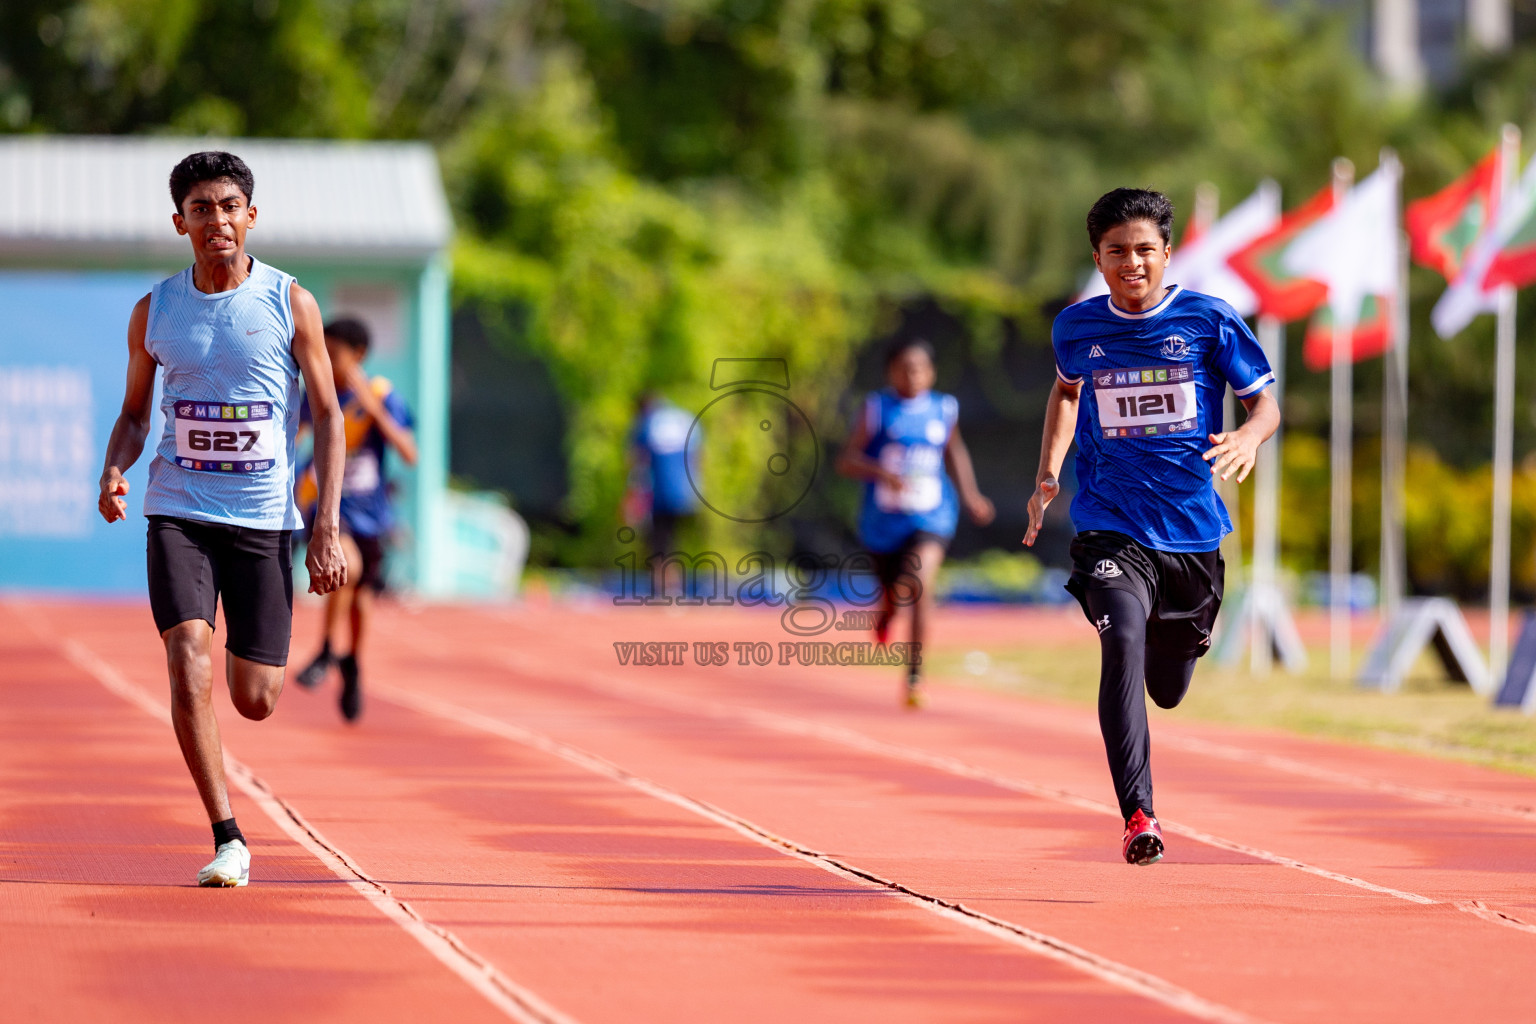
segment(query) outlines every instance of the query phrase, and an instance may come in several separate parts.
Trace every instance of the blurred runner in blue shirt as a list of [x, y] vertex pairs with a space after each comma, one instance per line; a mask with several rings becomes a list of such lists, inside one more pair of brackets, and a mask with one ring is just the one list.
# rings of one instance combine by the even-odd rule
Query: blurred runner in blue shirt
[[[407, 465], [415, 466], [417, 455], [410, 410], [385, 377], [368, 377], [362, 366], [370, 344], [368, 328], [356, 319], [339, 319], [325, 326], [325, 339], [345, 424], [346, 456], [340, 508], [343, 547], [349, 565], [348, 584], [329, 596], [326, 607], [324, 644], [315, 659], [295, 677], [300, 685], [311, 689], [320, 683], [334, 664], [344, 683], [338, 703], [346, 720], [355, 721], [361, 711], [359, 657], [374, 596], [383, 589], [387, 538], [394, 521], [389, 488], [384, 471], [386, 451], [393, 448]], [[313, 494], [313, 475], [307, 468], [298, 485], [300, 508], [307, 508]], [[350, 651], [342, 656], [332, 652], [346, 620], [349, 626]], [[301, 407], [301, 427], [310, 423], [308, 401]]]
[[[648, 394], [642, 399], [631, 440], [632, 463], [640, 478], [631, 499], [637, 507], [630, 509], [631, 516], [648, 515], [651, 523], [650, 547], [653, 555], [664, 556], [673, 552], [678, 527], [687, 523], [697, 511], [698, 498], [694, 488], [698, 467], [691, 459], [688, 441], [695, 417], [656, 394]], [[699, 440], [696, 436], [693, 451], [699, 451]]]
[[912, 637], [904, 696], [908, 707], [921, 707], [921, 647], [938, 569], [956, 529], [961, 505], [976, 524], [985, 525], [994, 518], [994, 506], [978, 490], [971, 460], [958, 429], [958, 401], [952, 396], [932, 390], [936, 377], [931, 346], [920, 338], [896, 342], [886, 353], [887, 387], [868, 395], [838, 461], [839, 473], [865, 482], [860, 518], [860, 539], [873, 556], [881, 586], [881, 606], [876, 627], [877, 642], [886, 644], [892, 619], [900, 606], [911, 606]]

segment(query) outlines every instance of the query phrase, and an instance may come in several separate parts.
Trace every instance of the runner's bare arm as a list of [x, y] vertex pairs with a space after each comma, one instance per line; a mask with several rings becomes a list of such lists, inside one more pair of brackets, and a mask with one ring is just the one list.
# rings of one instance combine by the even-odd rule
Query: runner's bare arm
[[1060, 492], [1059, 475], [1073, 439], [1081, 393], [1081, 384], [1068, 384], [1058, 378], [1048, 399], [1036, 488], [1028, 504], [1029, 525], [1023, 542], [1027, 547], [1033, 545], [1043, 524], [1045, 510]]
[[898, 491], [904, 488], [904, 480], [901, 476], [886, 469], [863, 453], [870, 438], [863, 414], [856, 418], [853, 430], [838, 457], [836, 467], [837, 473], [856, 480], [881, 482]]
[[957, 487], [962, 504], [973, 522], [984, 527], [994, 519], [995, 512], [994, 504], [981, 493], [977, 484], [972, 461], [957, 424], [953, 429], [945, 451], [945, 459]]
[[414, 466], [417, 460], [417, 448], [413, 431], [394, 419], [384, 401], [374, 392], [366, 374], [360, 366], [354, 365], [350, 377], [350, 387], [359, 404], [379, 429], [386, 442], [394, 448], [407, 465]]
[[311, 411], [314, 434], [314, 458], [319, 494], [306, 562], [310, 577], [309, 591], [319, 594], [330, 593], [345, 585], [347, 576], [346, 563], [339, 536], [339, 507], [345, 452], [343, 422], [335, 390], [333, 373], [324, 342], [322, 318], [317, 304], [311, 294], [295, 282], [291, 287], [290, 299], [295, 325], [292, 350], [303, 377]]
[[124, 400], [108, 442], [103, 471], [99, 483], [98, 510], [108, 524], [126, 517], [126, 502], [123, 497], [130, 490], [124, 475], [142, 453], [150, 429], [156, 365], [145, 346], [147, 319], [150, 297], [146, 295], [135, 306], [130, 316], [128, 335], [129, 360]]
[[1245, 480], [1253, 468], [1259, 446], [1274, 434], [1280, 423], [1280, 409], [1274, 397], [1267, 390], [1242, 400], [1247, 413], [1244, 423], [1236, 430], [1207, 435], [1214, 446], [1204, 453], [1203, 458], [1212, 463], [1211, 472], [1224, 481], [1236, 473], [1239, 484]]

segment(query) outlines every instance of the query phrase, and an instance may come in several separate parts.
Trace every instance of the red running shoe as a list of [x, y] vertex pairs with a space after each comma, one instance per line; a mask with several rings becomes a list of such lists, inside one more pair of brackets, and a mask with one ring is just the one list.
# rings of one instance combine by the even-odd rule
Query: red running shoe
[[1164, 846], [1160, 826], [1155, 818], [1138, 809], [1126, 823], [1122, 851], [1125, 860], [1131, 864], [1141, 866], [1149, 865], [1161, 860], [1164, 854]]

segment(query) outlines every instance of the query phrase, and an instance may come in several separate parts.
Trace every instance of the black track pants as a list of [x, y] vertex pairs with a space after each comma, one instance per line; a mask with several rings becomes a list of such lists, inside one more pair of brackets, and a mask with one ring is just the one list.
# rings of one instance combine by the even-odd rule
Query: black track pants
[[1102, 661], [1098, 709], [1109, 765], [1123, 818], [1129, 819], [1138, 808], [1153, 814], [1153, 791], [1150, 766], [1150, 741], [1143, 686], [1160, 708], [1173, 708], [1183, 701], [1198, 657], [1194, 654], [1169, 653], [1147, 643], [1147, 611], [1136, 595], [1125, 590], [1105, 588], [1089, 590], [1084, 596], [1086, 608], [1099, 631]]

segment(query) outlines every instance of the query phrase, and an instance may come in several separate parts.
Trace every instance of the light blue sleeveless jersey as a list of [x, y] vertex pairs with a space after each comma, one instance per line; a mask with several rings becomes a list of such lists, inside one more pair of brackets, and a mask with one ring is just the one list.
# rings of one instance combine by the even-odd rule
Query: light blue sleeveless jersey
[[870, 551], [881, 554], [898, 550], [914, 532], [923, 531], [948, 539], [956, 530], [959, 509], [956, 491], [944, 469], [944, 454], [958, 418], [958, 401], [951, 395], [930, 391], [905, 400], [888, 388], [868, 395], [863, 412], [868, 439], [864, 454], [905, 479], [906, 486], [898, 492], [873, 481], [866, 483], [860, 518], [860, 538]]
[[302, 525], [294, 498], [295, 441], [299, 414], [299, 369], [291, 351], [295, 328], [289, 299], [293, 277], [251, 258], [249, 277], [233, 290], [208, 295], [195, 288], [192, 267], [157, 284], [151, 294], [146, 334], [146, 351], [162, 368], [162, 407], [166, 426], [150, 469], [143, 513], [269, 530], [293, 530]]

